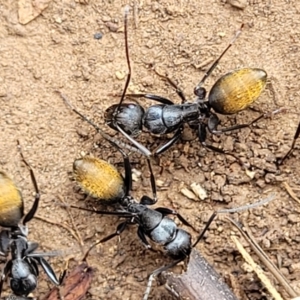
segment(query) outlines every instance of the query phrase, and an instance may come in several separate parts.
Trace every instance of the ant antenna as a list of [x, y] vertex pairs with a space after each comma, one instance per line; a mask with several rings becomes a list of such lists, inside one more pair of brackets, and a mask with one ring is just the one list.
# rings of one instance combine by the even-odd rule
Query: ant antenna
[[129, 56], [128, 37], [128, 16], [130, 8], [128, 5], [126, 5], [124, 15], [124, 27], [125, 45], [126, 57], [128, 69], [128, 73], [127, 77], [120, 101], [114, 115], [115, 119], [118, 114], [119, 114], [122, 103], [125, 97], [126, 92], [131, 78], [131, 68]]
[[207, 78], [208, 78], [213, 71], [216, 67], [222, 58], [225, 54], [231, 47], [235, 42], [240, 35], [244, 26], [244, 24], [243, 23], [238, 31], [237, 31], [229, 44], [221, 54], [213, 63], [209, 69], [208, 69], [199, 83], [195, 88], [194, 91], [195, 94], [198, 95], [197, 91], [201, 90], [202, 86]]
[[40, 198], [40, 194], [36, 179], [33, 171], [31, 167], [27, 161], [26, 160], [22, 152], [22, 149], [19, 140], [17, 140], [17, 144], [22, 160], [30, 171], [31, 180], [33, 184], [35, 191], [35, 199], [33, 205], [28, 213], [27, 213], [22, 222], [24, 226], [28, 222], [33, 218], [38, 208]]
[[58, 91], [54, 91], [59, 94], [67, 106], [74, 112], [78, 115], [85, 121], [94, 127], [98, 133], [100, 133], [103, 138], [112, 143], [116, 144], [129, 150], [133, 152], [136, 152], [140, 154], [145, 155], [145, 151], [147, 153], [150, 151], [144, 147], [143, 148], [142, 150], [136, 148], [114, 138], [110, 136], [106, 133], [97, 125], [76, 109], [73, 106], [66, 96], [64, 94], [57, 90]]

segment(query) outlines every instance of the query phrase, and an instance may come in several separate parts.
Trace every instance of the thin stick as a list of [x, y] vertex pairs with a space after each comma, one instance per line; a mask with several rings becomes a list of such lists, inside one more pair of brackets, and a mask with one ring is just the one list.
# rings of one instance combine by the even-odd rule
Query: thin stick
[[[75, 224], [73, 216], [71, 213], [71, 212], [68, 206], [66, 206], [66, 209], [69, 216], [70, 217], [73, 228], [77, 236], [81, 246], [84, 246], [84, 244], [80, 234], [78, 230], [76, 225]], [[64, 197], [59, 196], [59, 200], [66, 205], [66, 203], [63, 198]]]
[[263, 250], [255, 240], [251, 233], [250, 234], [250, 229], [245, 226], [243, 228], [242, 225], [237, 223], [233, 220], [232, 219], [227, 217], [226, 219], [236, 227], [244, 238], [249, 244], [255, 253], [256, 253], [263, 263], [269, 270], [278, 281], [285, 289], [288, 294], [292, 297], [293, 297], [297, 296], [296, 292], [292, 288], [287, 280], [282, 274], [278, 268], [274, 265]]
[[138, 1], [136, 0], [134, 0], [133, 7], [133, 13], [134, 21], [135, 29], [137, 29], [139, 24], [138, 9]]
[[251, 209], [252, 208], [256, 208], [256, 207], [264, 205], [274, 200], [275, 198], [275, 194], [273, 194], [268, 197], [260, 201], [255, 202], [251, 204], [249, 204], [235, 208], [220, 210], [216, 212], [219, 213], [230, 213], [239, 212]]
[[288, 184], [287, 182], [283, 182], [283, 185], [286, 190], [293, 200], [294, 200], [299, 204], [300, 204], [300, 200], [296, 195], [292, 189]]
[[272, 285], [268, 278], [267, 277], [264, 273], [260, 266], [256, 264], [237, 238], [236, 236], [231, 236], [231, 238], [236, 245], [237, 248], [247, 263], [251, 266], [253, 270], [257, 275], [263, 283], [269, 292], [275, 300], [284, 300], [281, 296]]
[[69, 226], [59, 223], [56, 222], [47, 218], [47, 219], [38, 215], [33, 217], [37, 219], [38, 219], [47, 223], [61, 227], [68, 231], [76, 240], [79, 244], [80, 246], [80, 242], [76, 234]]
[[269, 202], [275, 199], [275, 194], [274, 194], [264, 199], [256, 202], [252, 204], [245, 205], [240, 207], [229, 209], [227, 209], [216, 211], [215, 210], [207, 222], [205, 226], [195, 242], [194, 243], [192, 247], [195, 247], [203, 237], [208, 228], [215, 218], [217, 216], [220, 214], [228, 213], [239, 212], [243, 211], [248, 210], [251, 208], [256, 208], [254, 207], [260, 206]]

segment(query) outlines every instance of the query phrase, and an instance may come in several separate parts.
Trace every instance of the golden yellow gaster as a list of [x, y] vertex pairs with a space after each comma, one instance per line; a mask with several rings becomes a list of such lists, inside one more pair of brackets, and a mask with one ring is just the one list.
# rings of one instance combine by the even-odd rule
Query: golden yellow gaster
[[12, 227], [17, 226], [19, 222], [23, 216], [23, 212], [24, 208], [23, 205], [23, 201], [21, 193], [13, 181], [13, 180], [8, 177], [6, 173], [0, 171], [0, 226], [7, 227]]
[[230, 72], [223, 76], [215, 83], [210, 92], [208, 98], [209, 104], [217, 113], [224, 114], [232, 114], [237, 113], [245, 109], [255, 101], [259, 97], [263, 90], [266, 84], [267, 78], [267, 74], [264, 70], [256, 68], [245, 68]]
[[103, 160], [96, 158], [87, 156], [80, 159], [75, 160], [73, 166], [73, 175], [75, 180], [86, 193], [96, 198], [110, 202], [115, 201], [125, 196], [125, 189], [124, 182], [123, 178], [116, 168], [107, 162]]

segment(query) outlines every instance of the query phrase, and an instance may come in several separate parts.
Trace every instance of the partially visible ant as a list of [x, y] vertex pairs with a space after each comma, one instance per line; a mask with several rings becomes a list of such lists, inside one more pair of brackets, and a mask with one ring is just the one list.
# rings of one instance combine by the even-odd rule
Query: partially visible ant
[[126, 229], [128, 225], [138, 225], [137, 235], [147, 249], [153, 249], [147, 239], [162, 246], [166, 254], [175, 260], [171, 264], [159, 268], [152, 272], [149, 278], [143, 300], [147, 300], [150, 293], [153, 279], [164, 271], [174, 266], [189, 257], [191, 251], [199, 242], [203, 237], [212, 222], [219, 213], [227, 213], [236, 212], [255, 207], [266, 203], [272, 200], [272, 197], [255, 204], [233, 209], [228, 209], [214, 212], [209, 219], [204, 228], [194, 243], [192, 243], [191, 234], [185, 230], [177, 226], [174, 220], [169, 218], [168, 215], [176, 215], [183, 224], [193, 228], [184, 217], [174, 210], [163, 207], [158, 207], [153, 209], [148, 207], [157, 201], [145, 195], [138, 201], [130, 195], [132, 184], [132, 174], [130, 161], [128, 156], [118, 145], [111, 141], [108, 141], [122, 154], [124, 163], [125, 175], [124, 179], [114, 166], [103, 160], [87, 156], [76, 160], [73, 165], [73, 176], [76, 182], [81, 186], [85, 193], [92, 195], [102, 203], [108, 204], [113, 203], [119, 204], [120, 210], [115, 211], [93, 210], [73, 205], [68, 206], [70, 207], [103, 215], [114, 215], [127, 219], [118, 225], [115, 232], [102, 239], [91, 246], [86, 253], [83, 260], [85, 260], [93, 248], [97, 245], [105, 242], [119, 235]]
[[43, 257], [55, 256], [55, 253], [39, 253], [35, 252], [39, 245], [37, 242], [30, 242], [27, 240], [28, 232], [27, 224], [34, 216], [38, 208], [40, 199], [40, 195], [36, 179], [32, 169], [25, 159], [22, 152], [19, 141], [18, 146], [22, 160], [29, 170], [31, 178], [35, 191], [35, 198], [32, 206], [28, 213], [24, 216], [24, 202], [20, 191], [6, 173], [0, 171], [0, 226], [10, 229], [2, 229], [0, 233], [0, 255], [5, 257], [12, 256], [6, 263], [2, 272], [0, 282], [0, 297], [2, 292], [3, 284], [6, 278], [10, 276], [10, 286], [13, 293], [10, 297], [15, 299], [30, 300], [29, 294], [36, 289], [39, 275], [38, 265], [42, 265], [41, 266], [51, 281], [56, 285], [61, 285], [66, 272], [62, 273], [58, 280], [51, 266]]
[[296, 142], [299, 137], [300, 133], [300, 121], [299, 123], [295, 133], [292, 144], [289, 150], [281, 160], [280, 158], [277, 162], [277, 165], [282, 165], [283, 163], [289, 156], [293, 151], [295, 147]]
[[142, 130], [144, 126], [150, 133], [162, 135], [163, 134], [174, 133], [173, 137], [154, 152], [155, 155], [159, 155], [171, 147], [180, 137], [183, 131], [184, 122], [194, 129], [198, 130], [198, 138], [203, 146], [219, 153], [230, 154], [221, 149], [207, 144], [206, 141], [207, 130], [213, 134], [217, 134], [247, 127], [261, 119], [270, 115], [266, 113], [262, 114], [252, 121], [246, 124], [239, 124], [227, 128], [217, 129], [220, 121], [217, 115], [210, 110], [213, 109], [217, 113], [224, 115], [234, 114], [246, 109], [259, 97], [265, 87], [267, 79], [267, 74], [264, 70], [256, 68], [249, 68], [239, 69], [226, 74], [217, 80], [209, 92], [207, 101], [206, 96], [207, 92], [203, 85], [207, 79], [216, 67], [223, 56], [234, 43], [241, 33], [243, 24], [235, 35], [233, 39], [221, 54], [213, 63], [207, 71], [199, 84], [195, 87], [194, 92], [196, 99], [194, 102], [187, 102], [183, 92], [170, 78], [157, 74], [166, 80], [176, 91], [181, 100], [181, 104], [174, 104], [171, 100], [157, 95], [149, 94], [126, 94], [126, 96], [136, 98], [141, 97], [161, 103], [145, 109], [137, 103], [123, 103], [125, 94], [128, 86], [131, 75], [131, 69], [128, 46], [127, 32], [125, 30], [125, 43], [127, 63], [129, 71], [124, 91], [119, 103], [111, 106], [106, 111], [104, 117], [106, 123], [113, 129], [123, 134], [127, 139], [147, 156], [149, 153], [145, 152], [142, 145], [134, 139]]

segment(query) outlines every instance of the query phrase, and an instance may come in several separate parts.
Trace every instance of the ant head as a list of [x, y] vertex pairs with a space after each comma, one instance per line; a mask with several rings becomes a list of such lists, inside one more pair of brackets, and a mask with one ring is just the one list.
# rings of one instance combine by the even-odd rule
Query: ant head
[[194, 90], [194, 94], [198, 97], [198, 100], [204, 100], [206, 96], [207, 91], [206, 90], [206, 89], [200, 86], [196, 86]]

